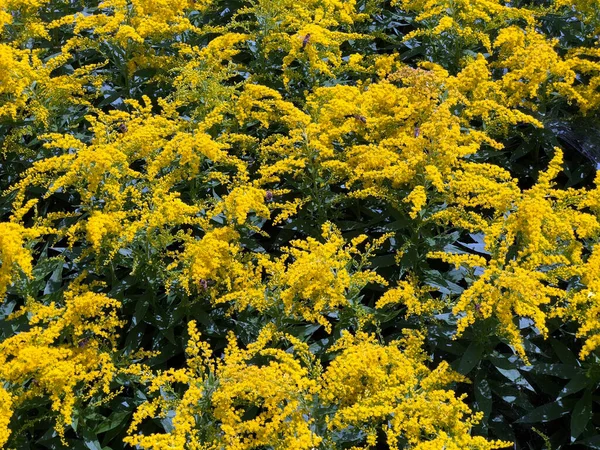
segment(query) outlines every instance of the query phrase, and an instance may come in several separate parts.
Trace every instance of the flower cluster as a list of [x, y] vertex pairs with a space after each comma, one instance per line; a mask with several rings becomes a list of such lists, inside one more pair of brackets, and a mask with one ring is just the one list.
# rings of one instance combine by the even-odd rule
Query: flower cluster
[[[473, 414], [464, 401], [464, 396], [457, 397], [447, 386], [454, 382], [464, 381], [463, 377], [451, 371], [445, 362], [433, 370], [428, 369], [421, 349], [422, 336], [408, 332], [403, 340], [384, 345], [368, 334], [344, 335], [331, 350], [339, 352], [324, 371], [306, 344], [289, 335], [277, 332], [270, 325], [263, 329], [255, 341], [242, 350], [234, 336], [230, 336], [223, 360], [211, 360], [209, 348], [199, 338], [195, 322], [189, 322], [191, 338], [187, 346], [188, 367], [159, 374], [148, 381], [150, 392], [169, 392], [168, 397], [157, 397], [141, 405], [135, 414], [126, 442], [148, 449], [185, 448], [208, 449], [255, 449], [264, 447], [309, 449], [331, 444], [333, 435], [340, 430], [365, 432], [368, 449], [378, 444], [376, 430], [382, 423], [390, 449], [399, 449], [401, 441], [414, 449], [451, 448], [489, 450], [505, 447], [507, 442], [490, 442], [481, 437], [472, 437], [469, 430], [482, 419], [480, 414]], [[144, 419], [155, 416], [168, 417], [172, 411], [173, 427], [164, 433], [148, 435], [136, 432]], [[176, 395], [173, 383], [184, 384], [184, 394]], [[329, 412], [323, 417], [319, 417], [319, 405], [325, 406]], [[284, 343], [288, 350], [279, 348]]]
[[116, 311], [120, 303], [103, 294], [99, 294], [80, 286], [64, 294], [62, 306], [54, 303], [47, 305], [31, 302], [14, 315], [29, 315], [30, 330], [15, 335], [0, 343], [0, 377], [13, 394], [2, 390], [3, 416], [7, 410], [9, 420], [11, 409], [17, 410], [36, 398], [48, 398], [51, 402], [51, 410], [56, 419], [56, 430], [64, 439], [64, 430], [71, 422], [76, 407], [101, 395], [111, 394], [111, 382], [117, 371], [112, 355], [118, 335], [115, 331], [125, 323], [118, 319]]

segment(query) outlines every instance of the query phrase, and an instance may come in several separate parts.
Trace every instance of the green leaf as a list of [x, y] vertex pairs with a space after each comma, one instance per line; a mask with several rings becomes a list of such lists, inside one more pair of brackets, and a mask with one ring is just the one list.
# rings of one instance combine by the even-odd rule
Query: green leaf
[[584, 440], [579, 441], [579, 444], [584, 445], [589, 448], [593, 449], [600, 450], [600, 435], [596, 435], [591, 437]]
[[53, 271], [51, 276], [47, 282], [44, 288], [43, 294], [48, 295], [58, 291], [62, 287], [63, 271], [63, 264], [62, 258], [56, 262], [56, 267]]
[[534, 365], [531, 371], [536, 374], [547, 375], [565, 379], [571, 379], [581, 371], [578, 367], [564, 364], [550, 364], [540, 363]]
[[574, 442], [581, 434], [584, 431], [590, 420], [592, 415], [592, 392], [590, 388], [588, 388], [576, 404], [571, 416], [571, 442]]
[[550, 343], [553, 349], [563, 364], [567, 364], [573, 366], [580, 366], [579, 360], [575, 354], [562, 342], [555, 338], [551, 338]]
[[529, 390], [535, 393], [535, 389], [531, 385], [522, 375], [519, 370], [515, 369], [503, 369], [499, 367], [495, 367], [499, 372], [512, 382]]
[[548, 422], [559, 418], [568, 414], [571, 410], [561, 401], [555, 401], [539, 407], [517, 420], [517, 423], [527, 423]]
[[493, 404], [491, 387], [487, 379], [483, 378], [478, 378], [475, 382], [474, 387], [474, 391], [477, 409], [484, 413], [483, 423], [487, 424], [489, 417], [491, 413]]
[[458, 364], [457, 371], [463, 375], [466, 375], [482, 360], [483, 350], [482, 346], [475, 342], [471, 342], [464, 353]]
[[120, 411], [112, 414], [104, 421], [102, 423], [95, 431], [97, 434], [106, 432], [115, 428], [125, 422], [130, 413], [129, 411]]
[[82, 432], [82, 436], [84, 439], [84, 443], [86, 447], [90, 450], [102, 450], [102, 447], [100, 443], [97, 438], [96, 434], [88, 430], [83, 430]]
[[504, 369], [508, 370], [513, 369], [517, 369], [521, 365], [519, 359], [514, 355], [508, 355], [494, 351], [486, 356], [487, 360], [489, 360], [495, 367]]
[[442, 276], [439, 271], [435, 270], [430, 270], [425, 272], [424, 283], [436, 288], [443, 294], [462, 294], [464, 288], [454, 283], [449, 281]]
[[591, 380], [583, 373], [579, 373], [574, 375], [572, 379], [563, 387], [559, 394], [558, 399], [560, 399], [584, 389], [590, 384]]

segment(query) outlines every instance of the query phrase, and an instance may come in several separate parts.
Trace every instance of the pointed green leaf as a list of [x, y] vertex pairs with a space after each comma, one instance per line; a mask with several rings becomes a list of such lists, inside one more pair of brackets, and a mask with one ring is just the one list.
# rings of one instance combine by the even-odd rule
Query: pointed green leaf
[[571, 442], [574, 442], [581, 434], [584, 431], [590, 420], [592, 415], [592, 400], [591, 389], [588, 388], [576, 404], [571, 416]]
[[474, 391], [477, 409], [484, 413], [484, 417], [483, 421], [486, 425], [492, 410], [493, 401], [492, 400], [492, 392], [488, 380], [484, 378], [480, 378], [475, 381], [474, 387]]
[[563, 387], [559, 394], [558, 399], [562, 398], [580, 391], [581, 390], [586, 388], [591, 381], [584, 373], [579, 373], [574, 375], [572, 379]]
[[548, 422], [559, 418], [568, 414], [571, 411], [560, 400], [555, 402], [549, 403], [539, 407], [517, 420], [517, 423], [527, 423]]
[[577, 357], [564, 343], [557, 339], [552, 338], [550, 341], [550, 344], [560, 360], [563, 364], [567, 364], [573, 366], [580, 366], [579, 360]]
[[463, 375], [466, 375], [481, 361], [483, 353], [483, 349], [481, 345], [480, 345], [475, 342], [471, 342], [464, 353], [459, 362], [457, 367], [457, 371]]

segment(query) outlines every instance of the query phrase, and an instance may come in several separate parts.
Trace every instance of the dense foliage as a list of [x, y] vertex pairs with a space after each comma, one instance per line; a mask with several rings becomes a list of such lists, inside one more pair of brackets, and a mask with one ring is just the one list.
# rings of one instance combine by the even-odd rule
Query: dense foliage
[[391, 449], [600, 449], [600, 220], [600, 7], [600, 0], [15, 0], [0, 0], [0, 447], [10, 449]]

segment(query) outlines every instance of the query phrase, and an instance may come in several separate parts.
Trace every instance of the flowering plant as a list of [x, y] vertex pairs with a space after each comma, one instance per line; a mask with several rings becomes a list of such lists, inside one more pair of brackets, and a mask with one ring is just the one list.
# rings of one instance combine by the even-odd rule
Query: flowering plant
[[0, 448], [177, 449], [401, 449], [598, 448], [597, 390], [600, 380], [600, 59], [600, 3], [596, 0], [233, 0], [0, 0]]

